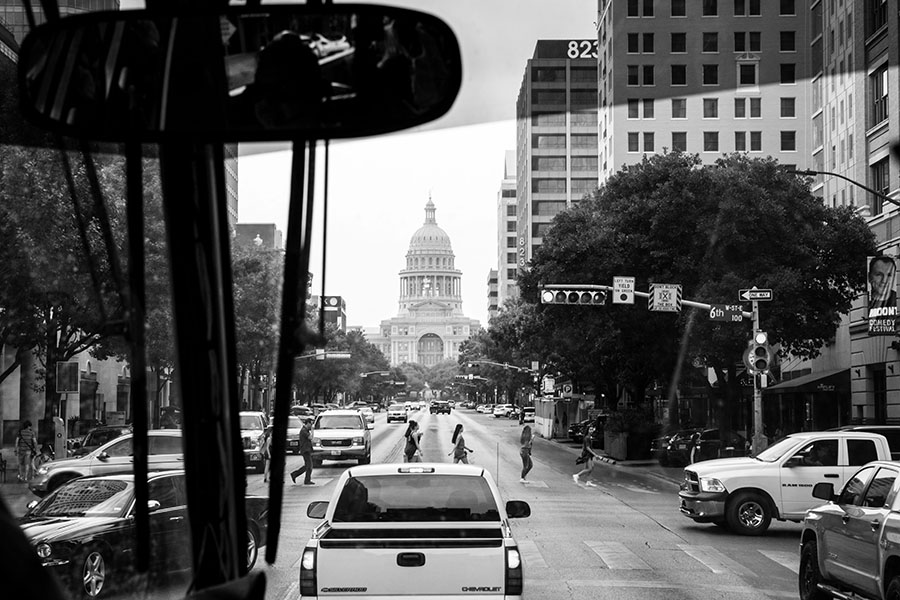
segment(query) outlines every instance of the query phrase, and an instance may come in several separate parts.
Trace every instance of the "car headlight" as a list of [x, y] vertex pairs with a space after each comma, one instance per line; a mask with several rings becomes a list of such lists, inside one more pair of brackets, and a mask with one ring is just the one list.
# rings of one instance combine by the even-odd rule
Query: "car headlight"
[[36, 546], [36, 552], [40, 558], [49, 558], [52, 553], [52, 549], [50, 545], [46, 543], [41, 543]]
[[37, 470], [37, 474], [40, 475], [45, 475], [52, 469], [48, 466], [40, 466]]
[[700, 490], [704, 492], [726, 492], [726, 488], [721, 482], [721, 481], [715, 478], [703, 477], [699, 478]]
[[361, 445], [365, 442], [364, 441], [363, 437], [356, 437], [352, 438], [351, 443], [353, 445]]

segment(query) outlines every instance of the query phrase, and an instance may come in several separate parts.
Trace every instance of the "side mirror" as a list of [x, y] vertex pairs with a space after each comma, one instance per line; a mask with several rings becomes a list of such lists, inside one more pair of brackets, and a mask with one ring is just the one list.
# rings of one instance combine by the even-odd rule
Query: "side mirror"
[[314, 501], [309, 504], [307, 508], [307, 517], [314, 519], [323, 519], [326, 513], [329, 503], [328, 501]]
[[834, 487], [832, 483], [828, 482], [822, 482], [815, 484], [811, 495], [816, 498], [828, 501], [832, 501], [836, 500], [834, 493]]
[[106, 451], [102, 452], [97, 455], [97, 459], [102, 461], [106, 461], [110, 458], [108, 453]]
[[387, 133], [430, 122], [446, 113], [454, 102], [462, 81], [461, 55], [456, 37], [445, 21], [422, 12], [400, 8], [359, 4], [249, 5], [223, 6], [172, 13], [176, 9], [93, 12], [59, 19], [34, 28], [23, 41], [19, 55], [19, 85], [23, 114], [35, 123], [60, 134], [97, 141], [122, 142], [153, 142], [184, 139], [236, 142], [348, 138]]
[[148, 512], [153, 512], [159, 509], [161, 506], [160, 502], [155, 500], [148, 500], [147, 504], [148, 510]]
[[511, 500], [506, 503], [506, 513], [509, 518], [526, 518], [531, 515], [530, 506], [527, 502], [523, 501]]

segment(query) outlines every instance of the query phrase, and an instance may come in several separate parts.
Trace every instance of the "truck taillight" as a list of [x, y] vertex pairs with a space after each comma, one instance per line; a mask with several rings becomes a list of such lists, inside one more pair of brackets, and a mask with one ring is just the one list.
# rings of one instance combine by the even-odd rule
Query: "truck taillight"
[[316, 548], [305, 548], [302, 554], [299, 583], [301, 596], [317, 596], [316, 562]]
[[521, 595], [523, 588], [523, 582], [521, 558], [517, 547], [506, 547], [505, 595]]

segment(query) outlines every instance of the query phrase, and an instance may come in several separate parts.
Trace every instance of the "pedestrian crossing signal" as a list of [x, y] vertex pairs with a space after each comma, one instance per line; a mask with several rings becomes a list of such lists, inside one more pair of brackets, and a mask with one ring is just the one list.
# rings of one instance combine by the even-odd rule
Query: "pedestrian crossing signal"
[[591, 305], [603, 305], [606, 301], [607, 292], [594, 290], [577, 290], [558, 288], [542, 288], [541, 293], [541, 304], [548, 304]]

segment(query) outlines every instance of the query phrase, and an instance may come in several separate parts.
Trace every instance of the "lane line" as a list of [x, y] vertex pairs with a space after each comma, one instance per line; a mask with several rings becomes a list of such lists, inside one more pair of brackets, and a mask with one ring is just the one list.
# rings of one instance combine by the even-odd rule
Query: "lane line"
[[743, 577], [754, 577], [757, 575], [749, 569], [738, 563], [711, 546], [698, 546], [686, 544], [677, 544], [678, 548], [702, 564], [714, 573], [724, 573], [731, 572]]
[[758, 550], [762, 555], [795, 573], [795, 574], [799, 574], [800, 557], [798, 552], [776, 551]]
[[529, 568], [547, 568], [548, 566], [534, 541], [530, 540], [524, 540], [518, 542], [519, 551], [524, 565]]
[[617, 542], [584, 541], [585, 546], [586, 545], [602, 559], [609, 569], [632, 570], [651, 570], [650, 566], [636, 554], [627, 548], [624, 544]]

